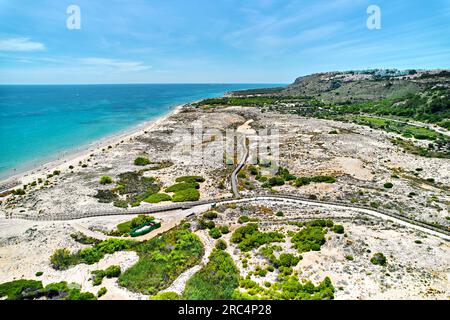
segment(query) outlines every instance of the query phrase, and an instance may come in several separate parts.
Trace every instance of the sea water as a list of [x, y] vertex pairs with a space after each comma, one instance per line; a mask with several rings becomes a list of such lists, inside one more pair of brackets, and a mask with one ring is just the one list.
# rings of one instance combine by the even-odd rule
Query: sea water
[[176, 105], [206, 98], [222, 96], [226, 92], [236, 90], [279, 86], [279, 84], [132, 84], [128, 85], [0, 85], [0, 178], [5, 178], [26, 169], [31, 169], [49, 160], [57, 158], [69, 152], [112, 134], [131, 128], [138, 124], [166, 114]]

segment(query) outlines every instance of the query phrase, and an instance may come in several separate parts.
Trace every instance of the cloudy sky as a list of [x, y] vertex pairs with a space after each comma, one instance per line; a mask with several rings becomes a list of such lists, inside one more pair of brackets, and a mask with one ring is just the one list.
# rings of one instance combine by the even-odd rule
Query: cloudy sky
[[[307, 0], [95, 0], [0, 0], [0, 83], [188, 83], [218, 83], [227, 82], [290, 83], [296, 76], [322, 71], [376, 68], [450, 68], [450, 0], [369, 0]], [[366, 26], [368, 5], [378, 5], [381, 10], [381, 30], [369, 30]], [[69, 30], [66, 25], [68, 17], [67, 8], [73, 4], [81, 9], [81, 29]]]

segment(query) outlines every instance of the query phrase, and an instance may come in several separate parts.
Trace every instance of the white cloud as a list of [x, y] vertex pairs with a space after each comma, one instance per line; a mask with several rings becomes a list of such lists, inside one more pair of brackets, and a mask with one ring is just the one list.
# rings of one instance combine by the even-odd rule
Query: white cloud
[[151, 68], [151, 66], [146, 66], [143, 62], [137, 61], [132, 61], [116, 60], [104, 58], [98, 58], [92, 57], [94, 58], [85, 58], [80, 60], [81, 63], [88, 65], [108, 67], [116, 69], [120, 71], [141, 71], [146, 70]]
[[8, 39], [0, 40], [0, 51], [17, 52], [21, 52], [38, 51], [45, 50], [45, 45], [39, 42], [34, 42], [29, 40], [31, 39], [28, 38], [12, 38]]

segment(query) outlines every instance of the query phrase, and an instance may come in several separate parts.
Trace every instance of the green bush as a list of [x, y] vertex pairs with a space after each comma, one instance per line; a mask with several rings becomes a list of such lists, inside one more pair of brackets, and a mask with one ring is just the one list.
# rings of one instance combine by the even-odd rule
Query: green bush
[[165, 191], [166, 192], [177, 192], [189, 189], [199, 189], [200, 185], [199, 184], [195, 182], [191, 183], [181, 182], [182, 183], [178, 183], [166, 188]]
[[217, 228], [212, 228], [211, 230], [210, 228], [209, 235], [214, 239], [219, 239], [222, 235], [221, 231]]
[[379, 253], [375, 253], [371, 259], [370, 262], [375, 265], [386, 266], [387, 262], [387, 260], [383, 253], [377, 252]]
[[61, 248], [56, 250], [50, 258], [50, 260], [52, 267], [56, 270], [64, 270], [68, 269], [71, 265], [76, 264], [76, 259], [75, 257], [71, 255], [70, 251], [66, 248]]
[[50, 261], [53, 268], [57, 270], [64, 270], [73, 265], [79, 264], [80, 263], [93, 264], [99, 261], [103, 258], [105, 254], [111, 254], [117, 251], [127, 250], [133, 247], [136, 243], [133, 241], [112, 238], [107, 240], [100, 242], [91, 247], [82, 249], [75, 254], [71, 254], [68, 249], [59, 249], [55, 250], [54, 254], [50, 257]]
[[181, 299], [180, 295], [174, 292], [163, 292], [155, 295], [150, 298], [152, 300], [179, 300]]
[[116, 201], [115, 200], [113, 204], [115, 207], [122, 208], [127, 208], [128, 206], [128, 202], [124, 200], [117, 200]]
[[135, 248], [139, 256], [139, 261], [134, 265], [122, 273], [119, 278], [119, 284], [132, 291], [152, 295], [170, 286], [173, 281], [183, 272], [199, 263], [204, 253], [203, 246], [199, 238], [188, 230], [184, 229], [173, 229], [150, 240], [138, 244]]
[[295, 180], [295, 186], [298, 187], [306, 185], [308, 185], [311, 183], [332, 183], [336, 182], [336, 178], [335, 178], [331, 176], [314, 176], [312, 177], [300, 177]]
[[279, 257], [276, 264], [278, 265], [276, 266], [287, 267], [292, 267], [296, 266], [301, 259], [301, 258], [292, 254], [285, 253], [281, 253]]
[[268, 182], [270, 186], [281, 186], [285, 184], [285, 180], [281, 177], [273, 177], [269, 179]]
[[203, 215], [204, 218], [207, 219], [211, 219], [209, 220], [216, 219], [218, 217], [218, 213], [216, 211], [210, 210], [206, 212]]
[[239, 248], [243, 251], [249, 251], [252, 249], [257, 248], [265, 244], [275, 242], [279, 242], [283, 240], [284, 236], [277, 232], [270, 232], [266, 233], [258, 231], [258, 225], [254, 223], [250, 223], [237, 229], [236, 230], [231, 237], [231, 242], [237, 243]]
[[277, 217], [283, 217], [284, 215], [285, 214], [281, 211], [278, 211], [276, 214]]
[[238, 219], [238, 223], [242, 224], [250, 221], [250, 218], [249, 217], [244, 215], [245, 216], [240, 216]]
[[230, 231], [228, 226], [220, 226], [219, 229], [220, 230], [222, 234], [228, 234]]
[[16, 280], [14, 281], [0, 284], [0, 298], [5, 297], [9, 300], [20, 300], [26, 297], [30, 297], [32, 298], [38, 295], [40, 291], [43, 287], [41, 281], [31, 280]]
[[98, 291], [97, 296], [99, 298], [106, 294], [107, 293], [107, 289], [104, 287], [103, 287]]
[[345, 232], [344, 229], [345, 228], [341, 225], [334, 225], [332, 229], [335, 233], [342, 234]]
[[183, 190], [176, 192], [172, 198], [172, 201], [175, 202], [197, 201], [198, 201], [200, 197], [200, 192], [196, 189], [185, 189], [187, 190]]
[[315, 251], [319, 251], [321, 247], [325, 242], [325, 235], [326, 231], [322, 227], [312, 226], [308, 226], [301, 230], [292, 237], [291, 241], [294, 247], [299, 250], [299, 252]]
[[11, 194], [16, 195], [25, 195], [25, 191], [22, 189], [16, 189], [14, 190], [13, 191], [12, 189]]
[[94, 287], [95, 286], [100, 285], [102, 282], [104, 277], [110, 278], [114, 278], [119, 277], [121, 273], [121, 269], [120, 266], [114, 265], [113, 265], [104, 270], [96, 270], [92, 271], [93, 278], [92, 276], [92, 278]]
[[94, 300], [96, 299], [94, 295], [90, 293], [81, 293], [79, 285], [73, 284], [68, 285], [67, 282], [51, 283], [44, 288], [41, 281], [29, 280], [22, 279], [24, 280], [16, 280], [11, 282], [0, 284], [0, 298], [5, 297], [9, 300], [27, 300], [38, 299], [42, 297], [53, 300]]
[[142, 157], [137, 157], [134, 161], [134, 165], [141, 166], [145, 166], [151, 164], [151, 161], [146, 157], [144, 157], [140, 156]]
[[172, 197], [170, 195], [163, 193], [156, 193], [151, 195], [144, 200], [144, 202], [151, 203], [157, 203], [161, 202], [170, 201], [172, 200]]
[[393, 184], [389, 182], [388, 182], [384, 184], [384, 188], [389, 189], [393, 187]]
[[206, 180], [201, 176], [181, 176], [183, 177], [179, 177], [174, 181], [178, 182], [195, 183], [195, 182], [202, 183]]
[[219, 239], [221, 240], [216, 241], [215, 248], [219, 250], [225, 250], [227, 248], [227, 244], [223, 239]]
[[190, 278], [186, 284], [183, 294], [183, 299], [190, 300], [231, 300], [234, 291], [239, 285], [239, 271], [230, 255], [226, 251], [214, 249], [210, 256], [207, 264], [199, 271]]
[[113, 181], [111, 177], [107, 176], [102, 176], [100, 180], [100, 184], [111, 184]]
[[38, 277], [42, 276], [43, 274], [43, 272], [41, 271], [37, 272], [36, 272], [35, 276]]

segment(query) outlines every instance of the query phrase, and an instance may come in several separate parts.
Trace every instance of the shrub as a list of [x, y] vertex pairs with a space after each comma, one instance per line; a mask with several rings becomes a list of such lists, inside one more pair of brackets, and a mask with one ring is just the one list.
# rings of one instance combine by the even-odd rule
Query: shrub
[[130, 268], [124, 271], [119, 278], [119, 284], [133, 291], [151, 295], [170, 286], [173, 281], [178, 278], [180, 274], [199, 263], [204, 253], [203, 246], [199, 238], [188, 230], [184, 229], [173, 229], [161, 235], [141, 243], [137, 245], [136, 249], [139, 256], [139, 261]]
[[118, 198], [118, 195], [114, 193], [110, 190], [98, 190], [96, 195], [93, 197], [97, 198], [100, 203], [108, 203], [112, 202]]
[[347, 255], [345, 258], [350, 261], [353, 261], [354, 259], [355, 258], [351, 255]]
[[240, 216], [238, 219], [238, 223], [242, 224], [250, 221], [250, 218], [249, 217], [244, 215], [245, 216]]
[[236, 229], [231, 238], [231, 242], [237, 243], [239, 248], [243, 251], [249, 251], [254, 248], [257, 248], [265, 244], [273, 242], [278, 242], [282, 241], [285, 237], [281, 234], [276, 232], [270, 232], [266, 233], [258, 231], [258, 225], [254, 223], [251, 223]]
[[197, 183], [202, 183], [206, 180], [201, 176], [181, 176], [183, 177], [178, 177], [176, 180], [176, 182], [181, 182], [192, 183], [199, 182]]
[[44, 288], [41, 281], [29, 280], [16, 280], [11, 282], [0, 284], [0, 298], [5, 296], [9, 300], [25, 300], [38, 299], [43, 297], [54, 300], [94, 300], [95, 296], [90, 293], [82, 293], [80, 290], [80, 286], [75, 284], [68, 285], [67, 282], [51, 283]]
[[58, 170], [54, 170], [53, 173], [53, 175], [60, 175], [61, 172]]
[[251, 165], [249, 168], [249, 170], [250, 174], [255, 176], [258, 175], [258, 170], [255, 166]]
[[296, 266], [301, 259], [299, 257], [292, 254], [282, 253], [279, 257], [277, 261], [277, 265], [279, 266], [286, 267], [292, 267]]
[[299, 187], [301, 186], [308, 185], [311, 183], [332, 183], [336, 182], [336, 178], [335, 178], [331, 176], [315, 176], [311, 177], [301, 177], [297, 178], [295, 182], [295, 186]]
[[98, 291], [97, 296], [99, 298], [106, 294], [107, 293], [107, 289], [104, 287], [103, 287]]
[[43, 272], [41, 271], [37, 272], [36, 272], [35, 276], [38, 277], [42, 276], [43, 274]]
[[75, 264], [76, 260], [71, 254], [69, 250], [66, 248], [61, 248], [56, 250], [50, 258], [50, 260], [52, 267], [56, 270], [63, 270], [68, 269], [71, 265]]
[[209, 234], [213, 239], [217, 239], [221, 237], [221, 231], [217, 228], [212, 228], [211, 230], [210, 228]]
[[200, 192], [196, 189], [185, 189], [187, 190], [183, 190], [176, 192], [172, 198], [173, 203], [174, 202], [178, 202], [195, 201], [199, 200], [200, 196]]
[[221, 240], [216, 241], [215, 248], [219, 250], [225, 250], [227, 248], [227, 244], [223, 239], [219, 239]]
[[124, 200], [118, 200], [114, 201], [113, 205], [116, 207], [121, 208], [128, 208], [128, 202]]
[[231, 300], [234, 291], [239, 285], [239, 271], [230, 255], [226, 251], [214, 249], [209, 258], [209, 262], [199, 271], [190, 278], [186, 284], [183, 294], [183, 299], [190, 300]]
[[285, 184], [285, 180], [281, 177], [273, 177], [269, 179], [268, 182], [270, 186], [281, 186]]
[[212, 210], [205, 212], [203, 215], [204, 218], [212, 220], [212, 219], [216, 219], [218, 217], [218, 213], [215, 211]]
[[5, 297], [9, 300], [20, 300], [27, 296], [32, 298], [39, 293], [43, 286], [41, 281], [29, 280], [16, 280], [14, 281], [0, 284], [0, 298]]
[[301, 252], [314, 251], [319, 251], [321, 247], [325, 242], [325, 235], [326, 231], [324, 231], [322, 227], [316, 227], [308, 226], [301, 230], [292, 237], [291, 241], [296, 249], [297, 249]]
[[283, 217], [284, 215], [285, 214], [281, 211], [278, 211], [276, 214], [277, 217]]
[[101, 284], [104, 277], [111, 278], [119, 277], [121, 273], [121, 269], [120, 266], [114, 265], [113, 265], [104, 270], [96, 270], [92, 271], [93, 279], [93, 285], [96, 286]]
[[341, 225], [334, 225], [332, 229], [335, 233], [342, 234], [344, 233], [344, 227]]
[[388, 182], [384, 184], [384, 188], [389, 189], [393, 187], [393, 184], [389, 182]]
[[387, 264], [387, 260], [383, 253], [377, 252], [379, 253], [375, 253], [371, 259], [370, 262], [375, 265], [385, 266]]
[[137, 157], [134, 161], [134, 165], [141, 166], [145, 166], [151, 164], [150, 160], [146, 157], [144, 157], [140, 156], [142, 157]]
[[102, 176], [100, 180], [100, 184], [111, 184], [113, 181], [111, 177], [107, 176]]
[[11, 193], [14, 195], [25, 195], [25, 191], [22, 189], [14, 189], [16, 190], [12, 190]]
[[219, 229], [220, 230], [222, 234], [228, 234], [230, 231], [228, 226], [220, 226]]
[[189, 189], [199, 189], [199, 184], [195, 182], [191, 183], [181, 182], [183, 183], [178, 183], [166, 188], [165, 191], [166, 192], [177, 192]]
[[152, 300], [179, 300], [181, 299], [180, 295], [174, 292], [161, 292], [163, 293], [159, 293], [149, 298]]
[[157, 203], [167, 201], [171, 201], [172, 199], [173, 198], [169, 195], [164, 193], [156, 193], [151, 195], [144, 200], [144, 202], [151, 203]]

